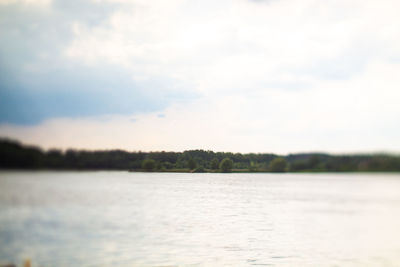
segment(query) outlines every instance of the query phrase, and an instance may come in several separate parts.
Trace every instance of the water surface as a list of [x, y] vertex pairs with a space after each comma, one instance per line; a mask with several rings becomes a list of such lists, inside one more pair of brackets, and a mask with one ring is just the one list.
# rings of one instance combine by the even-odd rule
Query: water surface
[[199, 174], [173, 173], [85, 172], [0, 172], [0, 264], [10, 262], [19, 263], [29, 257], [38, 266], [50, 267], [93, 266], [319, 266], [400, 266], [400, 175], [392, 174]]

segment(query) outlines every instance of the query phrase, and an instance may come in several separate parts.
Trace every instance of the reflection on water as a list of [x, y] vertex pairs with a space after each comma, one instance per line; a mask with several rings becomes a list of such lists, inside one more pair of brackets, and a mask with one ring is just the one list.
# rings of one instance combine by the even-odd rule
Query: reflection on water
[[26, 258], [31, 258], [34, 264], [47, 267], [80, 266], [400, 266], [400, 175], [365, 174], [200, 174], [166, 173], [91, 172], [0, 172], [0, 264], [10, 262], [19, 263]]

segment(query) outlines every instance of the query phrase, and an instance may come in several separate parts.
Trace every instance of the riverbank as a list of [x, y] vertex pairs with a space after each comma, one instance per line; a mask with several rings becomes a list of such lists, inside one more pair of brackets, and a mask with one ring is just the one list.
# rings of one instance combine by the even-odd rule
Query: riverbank
[[[168, 152], [164, 151], [154, 152], [130, 152], [122, 150], [100, 150], [94, 151], [69, 149], [64, 151], [55, 149], [45, 150], [37, 147], [24, 145], [14, 141], [0, 139], [0, 169], [10, 169], [41, 170], [45, 169], [56, 170], [118, 170], [172, 172], [205, 172], [210, 173], [222, 171], [250, 173], [265, 172], [400, 172], [400, 154], [365, 154], [343, 155], [332, 155], [324, 153], [302, 153], [283, 155], [279, 155], [268, 153], [249, 153], [245, 154], [228, 152], [216, 152], [208, 150], [189, 150], [181, 152]], [[221, 165], [224, 161], [229, 164]]]

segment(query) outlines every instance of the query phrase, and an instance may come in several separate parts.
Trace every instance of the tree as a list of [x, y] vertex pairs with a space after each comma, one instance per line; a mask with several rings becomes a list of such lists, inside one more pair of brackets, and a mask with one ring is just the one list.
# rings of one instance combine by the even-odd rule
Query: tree
[[217, 158], [213, 158], [211, 162], [211, 169], [216, 170], [219, 168], [219, 162]]
[[142, 168], [147, 171], [151, 171], [155, 168], [156, 164], [156, 162], [152, 159], [147, 159], [143, 160], [142, 164]]
[[195, 169], [197, 165], [196, 161], [192, 158], [191, 157], [188, 161], [188, 166], [190, 170], [191, 170]]
[[249, 171], [253, 172], [257, 171], [257, 163], [253, 161], [251, 161], [249, 165]]
[[220, 167], [221, 172], [231, 172], [232, 170], [233, 165], [233, 161], [229, 158], [224, 158], [221, 162], [219, 167]]
[[272, 160], [269, 165], [269, 170], [272, 172], [285, 172], [287, 163], [286, 164], [286, 160], [283, 158], [279, 157]]
[[167, 161], [163, 163], [163, 167], [166, 169], [171, 169], [175, 166], [170, 162]]

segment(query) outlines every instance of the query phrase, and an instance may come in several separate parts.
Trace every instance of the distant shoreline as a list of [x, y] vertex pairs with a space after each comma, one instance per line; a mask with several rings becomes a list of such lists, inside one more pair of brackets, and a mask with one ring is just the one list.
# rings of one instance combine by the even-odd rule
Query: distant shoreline
[[129, 152], [121, 150], [100, 150], [94, 151], [69, 149], [65, 151], [53, 149], [46, 151], [38, 147], [24, 145], [12, 140], [0, 139], [0, 169], [7, 170], [98, 170], [122, 170], [136, 172], [144, 171], [149, 172], [192, 173], [217, 173], [222, 172], [245, 173], [277, 173], [281, 172], [300, 173], [317, 173], [370, 172], [400, 172], [400, 156], [388, 154], [366, 154], [344, 155], [333, 155], [321, 153], [304, 153], [284, 155], [280, 155], [265, 153], [250, 153], [246, 154], [227, 152], [218, 152], [202, 150], [190, 150], [182, 152], [168, 152], [164, 151], [156, 152]]

